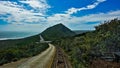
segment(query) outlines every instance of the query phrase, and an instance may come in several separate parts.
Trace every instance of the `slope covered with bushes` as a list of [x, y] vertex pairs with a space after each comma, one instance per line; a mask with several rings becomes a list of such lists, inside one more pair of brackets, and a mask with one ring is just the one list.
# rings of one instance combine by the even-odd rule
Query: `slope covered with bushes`
[[90, 63], [94, 58], [95, 55], [96, 57], [101, 55], [102, 53], [109, 52], [120, 52], [120, 20], [116, 19], [113, 20], [109, 21], [104, 23], [100, 25], [95, 27], [96, 29], [97, 30], [93, 31], [77, 35], [74, 37], [64, 38], [58, 41], [54, 42], [54, 44], [56, 44], [62, 47], [68, 55], [69, 59], [70, 60], [71, 60], [73, 67], [74, 68], [87, 68], [90, 64]]
[[33, 36], [21, 39], [12, 40], [8, 40], [0, 41], [0, 65], [4, 64], [9, 62], [16, 61], [22, 58], [29, 57], [36, 55], [43, 51], [47, 48], [48, 48], [48, 45], [47, 44], [35, 43], [38, 42], [40, 40], [39, 37], [39, 35], [35, 35], [37, 36]]

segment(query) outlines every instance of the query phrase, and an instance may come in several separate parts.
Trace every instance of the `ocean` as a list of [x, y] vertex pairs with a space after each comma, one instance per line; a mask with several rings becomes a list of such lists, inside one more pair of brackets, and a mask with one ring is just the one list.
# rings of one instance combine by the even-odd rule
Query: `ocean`
[[15, 39], [18, 39], [28, 37], [36, 34], [38, 33], [32, 32], [23, 32], [11, 31], [0, 31], [0, 40]]

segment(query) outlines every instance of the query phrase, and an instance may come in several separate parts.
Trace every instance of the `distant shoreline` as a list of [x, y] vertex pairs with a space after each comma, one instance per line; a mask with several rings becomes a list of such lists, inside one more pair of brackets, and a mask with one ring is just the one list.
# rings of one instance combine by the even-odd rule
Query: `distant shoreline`
[[4, 40], [2, 41], [7, 40], [13, 40], [20, 39], [32, 36], [37, 35], [39, 33], [26, 32], [16, 32], [12, 31], [14, 32], [8, 31], [3, 31], [1, 32], [0, 33], [0, 41]]
[[0, 41], [9, 40], [13, 40], [25, 38], [27, 37], [20, 37], [18, 38], [0, 38]]

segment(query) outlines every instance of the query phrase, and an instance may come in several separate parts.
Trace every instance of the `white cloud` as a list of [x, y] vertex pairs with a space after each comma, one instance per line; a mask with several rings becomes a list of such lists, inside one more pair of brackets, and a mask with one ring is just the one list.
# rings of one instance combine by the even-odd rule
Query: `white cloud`
[[[98, 23], [100, 22], [102, 22], [116, 18], [120, 18], [120, 10], [116, 10], [118, 11], [111, 11], [107, 13], [104, 13], [92, 14], [80, 17], [72, 16], [68, 14], [56, 14], [52, 16], [48, 17], [47, 21], [49, 25], [50, 24], [53, 24], [62, 23], [66, 25], [73, 24], [79, 24], [77, 23], [81, 24], [77, 26], [86, 26], [84, 25], [88, 26], [89, 25], [89, 28], [91, 26], [93, 29], [94, 27], [93, 26], [100, 24]], [[97, 22], [99, 22], [94, 24], [92, 24], [92, 26], [90, 24], [85, 24], [89, 22], [90, 23]]]
[[96, 0], [99, 2], [103, 2], [107, 0], [105, 0]]
[[92, 14], [80, 17], [73, 17], [72, 19], [77, 22], [79, 23], [82, 22], [80, 23], [93, 22], [101, 22], [109, 20], [116, 18], [120, 18], [120, 10], [116, 10], [118, 11], [107, 12], [109, 13], [104, 13]]
[[[43, 7], [39, 7], [41, 9], [38, 9], [42, 11], [36, 12], [29, 10], [25, 9], [23, 5], [20, 5], [16, 2], [4, 1], [0, 1], [0, 7], [1, 11], [0, 9], [0, 15], [4, 15], [4, 16], [8, 14], [10, 14], [10, 16], [6, 17], [2, 17], [2, 19], [3, 19], [9, 23], [14, 23], [12, 24], [16, 23], [15, 24], [19, 23], [17, 24], [24, 23], [22, 24], [26, 23], [30, 23], [39, 22], [42, 20], [45, 20], [44, 16], [47, 14], [45, 14], [49, 6], [48, 4], [47, 6], [47, 2], [46, 4], [44, 0], [44, 2], [41, 0], [40, 1], [36, 0], [36, 2], [39, 2], [39, 5], [37, 5], [36, 6], [37, 9], [37, 6], [41, 6], [40, 5]], [[30, 5], [31, 4], [31, 0], [30, 1]], [[34, 5], [36, 4], [32, 4], [32, 6]], [[28, 2], [29, 2], [29, 1], [25, 1]], [[34, 7], [35, 9], [35, 6]]]
[[98, 1], [90, 5], [85, 6], [87, 7], [77, 8], [73, 8], [67, 9], [69, 10], [65, 12], [68, 14], [72, 14], [75, 13], [79, 11], [85, 10], [92, 9], [96, 7], [98, 7], [96, 6], [103, 2], [107, 0], [96, 0]]
[[[66, 13], [62, 13], [58, 14], [60, 13], [56, 14], [55, 14], [51, 16], [47, 17], [47, 22], [53, 22], [50, 24], [62, 23], [66, 24], [66, 25], [70, 23], [80, 22], [78, 21], [83, 17], [76, 17], [71, 15], [74, 13], [78, 13], [76, 12], [84, 10], [95, 9], [93, 8], [98, 7], [96, 6], [103, 2], [107, 0], [97, 0], [96, 2], [90, 5], [85, 6], [87, 7], [75, 8], [71, 8], [66, 11], [64, 12]], [[79, 18], [80, 18], [80, 19], [79, 20]], [[77, 21], [77, 19], [78, 19], [78, 20]], [[82, 21], [83, 21], [83, 20], [82, 19]]]
[[[29, 6], [30, 6], [34, 9], [39, 10], [37, 11], [42, 11], [46, 10], [51, 7], [47, 4], [46, 0], [27, 0], [25, 1], [19, 1], [22, 3], [29, 4]], [[47, 11], [45, 11], [45, 12], [46, 12]]]

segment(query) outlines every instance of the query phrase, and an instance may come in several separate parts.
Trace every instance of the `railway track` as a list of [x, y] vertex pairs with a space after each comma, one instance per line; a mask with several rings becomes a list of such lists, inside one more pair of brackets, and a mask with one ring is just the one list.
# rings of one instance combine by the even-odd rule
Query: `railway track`
[[67, 60], [66, 61], [66, 57], [64, 53], [60, 47], [56, 47], [56, 53], [55, 58], [53, 62], [52, 68], [71, 68], [71, 67]]

